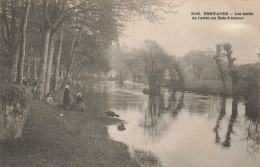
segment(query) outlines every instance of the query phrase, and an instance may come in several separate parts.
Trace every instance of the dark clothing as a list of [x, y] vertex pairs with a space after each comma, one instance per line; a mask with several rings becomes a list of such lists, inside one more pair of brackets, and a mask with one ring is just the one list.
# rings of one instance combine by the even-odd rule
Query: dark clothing
[[65, 88], [63, 100], [63, 105], [66, 109], [70, 108], [71, 101], [70, 100], [70, 89], [66, 88]]
[[85, 111], [86, 109], [86, 107], [84, 103], [83, 97], [79, 96], [77, 96], [76, 101], [77, 105], [76, 103], [76, 108], [81, 109], [79, 110]]
[[79, 97], [79, 95], [76, 99], [78, 103], [83, 102], [83, 97]]

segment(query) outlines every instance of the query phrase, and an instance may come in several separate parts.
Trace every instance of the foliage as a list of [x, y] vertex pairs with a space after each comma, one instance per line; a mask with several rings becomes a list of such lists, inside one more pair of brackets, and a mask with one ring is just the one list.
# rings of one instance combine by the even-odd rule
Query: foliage
[[147, 151], [139, 149], [134, 149], [133, 152], [133, 159], [138, 162], [138, 164], [142, 167], [162, 167], [162, 164], [160, 160], [155, 154], [150, 151]]
[[213, 59], [211, 56], [211, 50], [207, 50], [209, 51], [191, 51], [185, 55], [182, 59], [182, 61], [184, 64], [185, 68], [192, 72], [194, 75], [196, 79], [202, 79], [204, 73], [205, 74], [206, 74], [213, 70], [213, 75], [215, 78], [214, 73], [214, 72], [216, 68], [213, 63]]
[[238, 75], [239, 79], [238, 86], [239, 94], [243, 96], [247, 102], [258, 102], [259, 100], [259, 91], [260, 71], [260, 67], [259, 63], [257, 64], [252, 64], [240, 65], [238, 68]]
[[122, 49], [115, 48], [111, 48], [110, 53], [112, 61], [112, 68], [116, 70], [119, 73], [123, 73], [126, 77], [130, 73], [134, 81], [141, 82], [149, 84], [149, 92], [152, 94], [160, 94], [161, 87], [165, 84], [166, 79], [167, 81], [167, 85], [172, 89], [178, 90], [182, 89], [184, 81], [184, 76], [181, 68], [178, 61], [176, 60], [175, 56], [166, 54], [162, 48], [155, 41], [147, 40], [142, 43], [140, 48], [134, 48], [129, 51], [125, 51]]
[[238, 74], [238, 73], [234, 64], [234, 62], [236, 59], [232, 57], [232, 53], [233, 53], [231, 44], [227, 43], [225, 43], [224, 45], [223, 43], [223, 48], [225, 52], [225, 56], [226, 56], [228, 62], [228, 66], [229, 74], [231, 78], [232, 82], [232, 86], [233, 94], [234, 96], [238, 95], [238, 91], [239, 91], [237, 87], [238, 81], [239, 81]]
[[141, 54], [141, 58], [146, 76], [148, 81], [149, 88], [150, 94], [160, 94], [161, 88], [164, 82], [165, 77], [167, 68], [165, 67], [168, 67], [168, 57], [166, 53], [163, 50], [155, 41], [146, 40], [143, 44], [143, 50], [142, 48], [140, 52]]
[[177, 90], [183, 90], [184, 82], [184, 76], [182, 68], [180, 67], [180, 63], [178, 62], [174, 56], [168, 56], [168, 65], [167, 69], [169, 74], [170, 80], [170, 88], [176, 91]]
[[226, 89], [226, 83], [227, 75], [226, 72], [227, 74], [226, 70], [227, 72], [226, 67], [226, 61], [222, 58], [224, 58], [224, 56], [222, 53], [221, 55], [222, 47], [219, 43], [216, 47], [216, 53], [213, 58], [217, 66], [217, 68], [219, 72], [222, 84], [223, 90], [224, 93]]
[[1, 96], [0, 97], [0, 103], [3, 105], [9, 105], [18, 103], [24, 108], [25, 108], [30, 105], [31, 99], [32, 97], [30, 93], [25, 86], [13, 85], [2, 85], [0, 89]]
[[[174, 13], [173, 9], [176, 7], [172, 2], [167, 2], [155, 0], [149, 0], [141, 1], [131, 0], [127, 1], [123, 0], [113, 0], [109, 1], [99, 0], [57, 0], [53, 1], [41, 0], [28, 0], [24, 1], [8, 0], [3, 0], [1, 3], [1, 38], [4, 42], [0, 44], [5, 48], [0, 50], [1, 56], [1, 60], [8, 62], [14, 80], [17, 80], [17, 76], [21, 82], [26, 71], [30, 76], [31, 66], [30, 59], [27, 55], [36, 57], [40, 56], [40, 60], [33, 65], [39, 69], [34, 68], [34, 78], [40, 78], [38, 82], [39, 97], [43, 99], [43, 95], [49, 92], [50, 79], [53, 71], [57, 74], [57, 70], [66, 70], [64, 81], [65, 84], [69, 75], [75, 79], [80, 75], [88, 73], [100, 75], [102, 73], [106, 73], [111, 69], [109, 61], [105, 55], [105, 53], [112, 44], [117, 42], [120, 35], [126, 22], [141, 18], [145, 18], [151, 22], [156, 22], [163, 18], [164, 13]], [[62, 28], [64, 24], [64, 33], [67, 36], [63, 42], [65, 47], [61, 47], [62, 42], [55, 42], [55, 33]], [[62, 48], [62, 52], [61, 63], [59, 62], [61, 53], [58, 48]], [[20, 58], [17, 52], [20, 45]], [[29, 10], [29, 19], [25, 18]], [[54, 61], [54, 70], [52, 70], [53, 59]], [[54, 83], [58, 77], [55, 75]], [[28, 42], [25, 45], [26, 37]], [[38, 70], [38, 77], [36, 75]]]
[[10, 70], [9, 69], [2, 66], [0, 66], [0, 81], [1, 81], [0, 85], [8, 83], [10, 83], [12, 79], [10, 75]]

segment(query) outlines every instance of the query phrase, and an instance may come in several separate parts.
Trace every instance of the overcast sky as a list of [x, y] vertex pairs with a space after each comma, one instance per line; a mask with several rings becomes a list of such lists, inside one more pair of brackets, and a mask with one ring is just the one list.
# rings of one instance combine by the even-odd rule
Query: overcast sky
[[[184, 4], [180, 7], [176, 8], [177, 14], [168, 14], [162, 24], [156, 24], [143, 20], [127, 24], [124, 33], [120, 40], [120, 44], [126, 44], [129, 48], [136, 47], [145, 39], [149, 39], [157, 41], [165, 50], [168, 54], [173, 54], [177, 56], [182, 56], [191, 50], [205, 50], [208, 48], [215, 49], [215, 44], [220, 43], [227, 42], [232, 44], [234, 53], [234, 57], [237, 57], [237, 63], [240, 64], [250, 63], [260, 61], [256, 53], [260, 53], [260, 0], [238, 0], [234, 1], [228, 0], [206, 0], [202, 1], [194, 0], [186, 0]], [[254, 16], [245, 16], [245, 20], [203, 20], [192, 20], [191, 12], [231, 12], [229, 13], [238, 12], [253, 12]]]

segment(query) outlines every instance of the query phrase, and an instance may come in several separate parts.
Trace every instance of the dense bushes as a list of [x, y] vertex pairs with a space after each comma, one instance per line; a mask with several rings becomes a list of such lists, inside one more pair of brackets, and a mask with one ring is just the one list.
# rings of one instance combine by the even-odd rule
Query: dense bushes
[[32, 96], [27, 87], [19, 85], [10, 85], [2, 84], [0, 90], [0, 106], [1, 104], [0, 113], [0, 141], [6, 140], [9, 139], [14, 139], [19, 138], [23, 135], [22, 134], [23, 127], [27, 118], [27, 116]]
[[245, 97], [243, 98], [247, 101], [254, 102], [258, 102], [259, 100], [259, 84], [260, 78], [259, 80], [260, 74], [260, 64], [249, 64], [245, 65], [240, 65], [238, 69], [238, 74], [239, 80], [238, 85], [239, 95]]

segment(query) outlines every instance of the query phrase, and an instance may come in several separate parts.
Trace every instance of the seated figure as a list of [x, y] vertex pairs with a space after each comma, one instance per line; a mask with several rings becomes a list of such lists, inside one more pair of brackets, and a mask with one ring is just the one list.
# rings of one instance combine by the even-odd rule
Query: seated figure
[[54, 103], [53, 97], [51, 93], [48, 93], [46, 100], [47, 103], [52, 106], [55, 106], [55, 101]]
[[83, 97], [82, 97], [81, 93], [78, 93], [76, 99], [76, 108], [82, 111], [86, 111], [86, 107], [84, 103]]

